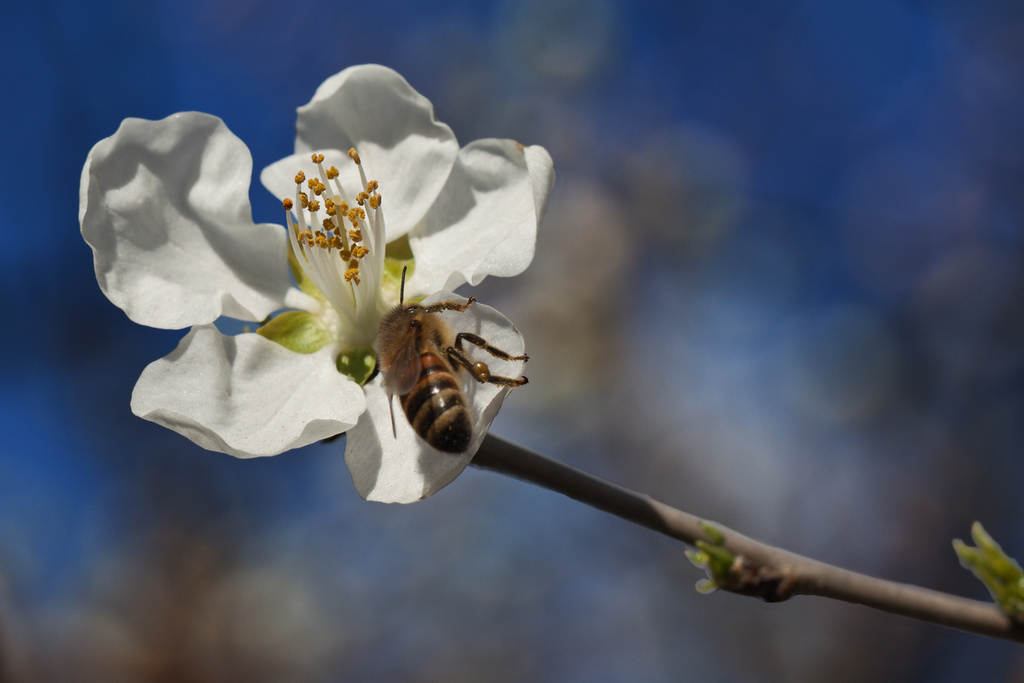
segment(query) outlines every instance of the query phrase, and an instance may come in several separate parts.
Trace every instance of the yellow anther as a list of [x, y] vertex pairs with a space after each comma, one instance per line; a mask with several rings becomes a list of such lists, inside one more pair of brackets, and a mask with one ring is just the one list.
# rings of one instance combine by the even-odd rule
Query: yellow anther
[[322, 232], [317, 232], [314, 239], [316, 247], [325, 248], [327, 245], [327, 239]]
[[351, 257], [351, 252], [343, 248], [339, 253], [341, 260], [347, 262]]
[[362, 164], [358, 153], [354, 147], [348, 151], [348, 155], [357, 165]]
[[340, 237], [336, 236], [332, 236], [329, 240], [329, 247], [341, 250], [344, 246], [344, 244]]
[[357, 286], [360, 282], [358, 275], [359, 273], [358, 268], [349, 268], [344, 275], [345, 281], [354, 281]]
[[314, 154], [310, 156], [313, 162], [318, 164], [323, 162], [324, 158], [324, 154]]
[[291, 210], [293, 207], [293, 203], [291, 199], [287, 198], [283, 200], [283, 207], [287, 210]]
[[357, 225], [358, 211], [355, 207], [348, 210], [347, 215], [349, 219], [353, 224], [353, 225]]
[[308, 207], [309, 211], [314, 212], [319, 211], [320, 207], [320, 203], [318, 200], [314, 200], [309, 203]]
[[328, 179], [332, 180], [338, 177], [340, 173], [336, 167], [332, 166], [327, 169], [325, 173]]
[[374, 180], [370, 180], [367, 184], [367, 192], [372, 192], [378, 189], [379, 185], [378, 181]]
[[304, 193], [300, 193], [299, 197], [302, 208], [306, 208], [309, 204], [308, 196]]
[[358, 210], [358, 216], [360, 220], [365, 220], [366, 218], [366, 214], [364, 209], [360, 208]]
[[335, 216], [337, 212], [336, 208], [333, 204], [327, 205], [325, 201], [325, 209], [328, 216]]
[[375, 209], [379, 208], [380, 204], [380, 195], [372, 195], [369, 199], [369, 204], [371, 208]]
[[363, 238], [362, 235], [361, 230], [350, 230], [348, 233], [350, 239], [354, 242], [361, 242]]
[[354, 259], [360, 259], [369, 253], [369, 249], [364, 246], [356, 245], [358, 246], [353, 246], [351, 252]]
[[343, 215], [347, 215], [350, 210], [350, 208], [346, 202], [342, 202], [338, 207], [339, 212]]
[[335, 229], [333, 222], [330, 218], [325, 218], [322, 223], [324, 229], [329, 232]]
[[361, 207], [365, 202], [370, 196], [365, 192], [359, 192], [356, 197], [356, 201]]
[[317, 186], [317, 179], [315, 178], [311, 178], [306, 181], [306, 183], [308, 188], [312, 190], [313, 189]]
[[295, 175], [295, 182], [296, 184], [300, 184], [305, 181], [306, 178], [304, 172], [300, 171]]

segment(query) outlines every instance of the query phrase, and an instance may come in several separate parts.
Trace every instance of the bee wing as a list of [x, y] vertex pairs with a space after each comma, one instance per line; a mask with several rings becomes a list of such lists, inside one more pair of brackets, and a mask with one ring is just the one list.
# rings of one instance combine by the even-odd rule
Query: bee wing
[[395, 394], [402, 396], [408, 393], [415, 385], [420, 375], [422, 366], [420, 354], [415, 344], [405, 344], [395, 356], [382, 381], [383, 388], [391, 395]]

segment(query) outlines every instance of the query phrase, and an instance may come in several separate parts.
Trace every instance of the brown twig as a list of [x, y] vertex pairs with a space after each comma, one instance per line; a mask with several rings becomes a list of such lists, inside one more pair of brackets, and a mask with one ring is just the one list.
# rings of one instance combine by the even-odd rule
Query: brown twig
[[[1024, 643], [1024, 625], [1013, 621], [995, 605], [905, 584], [879, 579], [840, 568], [761, 543], [716, 523], [714, 527], [724, 534], [722, 546], [738, 558], [723, 589], [772, 601], [781, 601], [798, 594], [815, 595], [861, 605], [939, 625], [981, 635]], [[489, 433], [473, 460], [472, 465], [512, 476], [562, 494], [586, 504], [689, 544], [713, 541], [702, 531], [700, 518], [571, 467]]]

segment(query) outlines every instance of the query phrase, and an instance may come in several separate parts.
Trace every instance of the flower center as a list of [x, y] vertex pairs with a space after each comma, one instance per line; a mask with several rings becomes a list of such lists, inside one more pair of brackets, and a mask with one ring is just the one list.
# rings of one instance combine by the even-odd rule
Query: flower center
[[[349, 344], [367, 344], [373, 341], [384, 306], [381, 295], [381, 288], [386, 242], [383, 211], [377, 181], [367, 179], [358, 154], [354, 148], [347, 153], [358, 169], [363, 189], [353, 196], [348, 194], [339, 180], [340, 173], [336, 167], [324, 168], [324, 155], [315, 153], [310, 157], [317, 167], [317, 177], [307, 178], [301, 170], [295, 176], [296, 189], [295, 200], [284, 199], [290, 241], [300, 267], [336, 311], [340, 319], [339, 340]], [[291, 219], [293, 209], [297, 220]]]

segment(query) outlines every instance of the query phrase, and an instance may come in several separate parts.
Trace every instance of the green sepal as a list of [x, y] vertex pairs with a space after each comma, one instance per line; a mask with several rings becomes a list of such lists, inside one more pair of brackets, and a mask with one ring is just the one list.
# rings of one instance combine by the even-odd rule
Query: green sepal
[[316, 285], [309, 278], [301, 266], [295, 253], [292, 246], [291, 239], [288, 242], [288, 261], [289, 269], [297, 287], [305, 293], [323, 302], [326, 298]]
[[723, 580], [727, 578], [730, 569], [733, 565], [735, 560], [735, 556], [723, 547], [706, 543], [706, 542], [698, 540], [696, 543], [700, 551], [702, 551], [707, 559], [707, 568], [711, 578], [721, 583], [719, 579]]
[[373, 349], [369, 347], [356, 347], [344, 349], [337, 357], [336, 365], [339, 372], [349, 377], [362, 387], [372, 374], [376, 366], [376, 355]]
[[985, 584], [998, 606], [1014, 620], [1024, 622], [1024, 571], [1016, 561], [1005, 553], [996, 541], [989, 536], [980, 523], [975, 521], [971, 529], [971, 535], [978, 547], [970, 547], [959, 539], [954, 539], [952, 543], [962, 565], [973, 572], [977, 578]]
[[[387, 244], [385, 255], [382, 282], [382, 288], [387, 291], [397, 302], [401, 288], [403, 269], [406, 269], [406, 283], [411, 278], [415, 269], [415, 261], [407, 235]], [[411, 297], [405, 301], [414, 301]]]
[[723, 544], [725, 539], [723, 533], [716, 527], [702, 520], [698, 520], [698, 524], [703, 532], [708, 538], [712, 544], [719, 546]]
[[392, 241], [386, 245], [385, 258], [397, 260], [413, 260], [414, 256], [411, 247], [407, 234]]
[[305, 311], [286, 311], [276, 316], [256, 330], [256, 333], [278, 343], [292, 351], [305, 354], [312, 353], [324, 347], [328, 342], [330, 338], [328, 333], [318, 318]]

